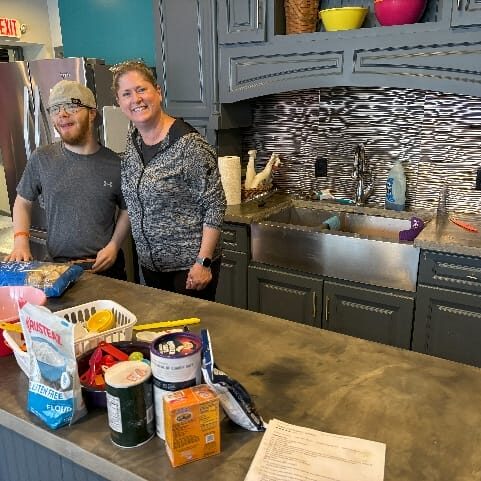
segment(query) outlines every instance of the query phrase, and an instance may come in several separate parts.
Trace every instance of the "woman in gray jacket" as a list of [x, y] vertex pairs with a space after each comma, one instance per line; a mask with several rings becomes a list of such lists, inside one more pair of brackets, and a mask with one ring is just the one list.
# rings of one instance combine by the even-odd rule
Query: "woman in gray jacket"
[[128, 61], [113, 67], [113, 86], [120, 108], [133, 124], [121, 165], [121, 185], [132, 227], [133, 234], [144, 278], [149, 286], [214, 301], [221, 259], [219, 239], [226, 203], [218, 169], [216, 152], [194, 128], [182, 120], [171, 117], [161, 108], [162, 94], [151, 71], [144, 63], [137, 61]]

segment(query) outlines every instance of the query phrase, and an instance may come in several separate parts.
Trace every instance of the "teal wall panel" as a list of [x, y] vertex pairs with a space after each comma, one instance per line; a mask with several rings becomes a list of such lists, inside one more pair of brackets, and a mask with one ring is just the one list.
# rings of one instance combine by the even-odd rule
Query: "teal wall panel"
[[80, 1], [64, 0], [58, 0], [59, 11], [64, 51], [64, 57], [76, 57], [80, 56], [104, 59], [107, 64], [113, 64], [131, 58], [142, 58], [150, 66], [155, 66], [154, 29], [152, 11], [152, 0], [84, 0]]

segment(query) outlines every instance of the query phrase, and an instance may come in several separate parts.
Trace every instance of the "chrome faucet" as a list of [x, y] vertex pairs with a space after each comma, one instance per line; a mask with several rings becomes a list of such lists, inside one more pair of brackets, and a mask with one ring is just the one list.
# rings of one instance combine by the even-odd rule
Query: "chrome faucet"
[[354, 199], [356, 205], [361, 206], [365, 204], [367, 200], [373, 192], [374, 189], [372, 172], [367, 167], [367, 162], [365, 156], [365, 147], [363, 143], [359, 143], [356, 147], [354, 155], [353, 177], [356, 181], [356, 185]]

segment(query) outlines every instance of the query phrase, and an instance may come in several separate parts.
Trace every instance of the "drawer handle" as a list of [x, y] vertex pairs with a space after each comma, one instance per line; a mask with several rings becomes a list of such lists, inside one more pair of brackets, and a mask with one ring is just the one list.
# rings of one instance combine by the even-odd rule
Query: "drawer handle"
[[478, 281], [478, 278], [475, 276], [470, 275], [466, 275], [467, 278], [470, 279], [477, 281]]
[[315, 290], [313, 293], [312, 291], [312, 318], [315, 319], [317, 315], [317, 298]]
[[329, 315], [329, 306], [330, 300], [329, 296], [326, 296], [325, 301], [325, 316], [326, 326], [327, 326]]

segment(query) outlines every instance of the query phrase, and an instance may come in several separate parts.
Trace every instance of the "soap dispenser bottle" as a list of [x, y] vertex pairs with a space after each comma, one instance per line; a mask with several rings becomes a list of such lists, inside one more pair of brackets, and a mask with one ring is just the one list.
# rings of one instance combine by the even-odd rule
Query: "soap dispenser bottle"
[[401, 211], [405, 209], [405, 202], [406, 180], [404, 169], [399, 159], [397, 159], [388, 174], [386, 185], [386, 194], [385, 207], [392, 210]]

